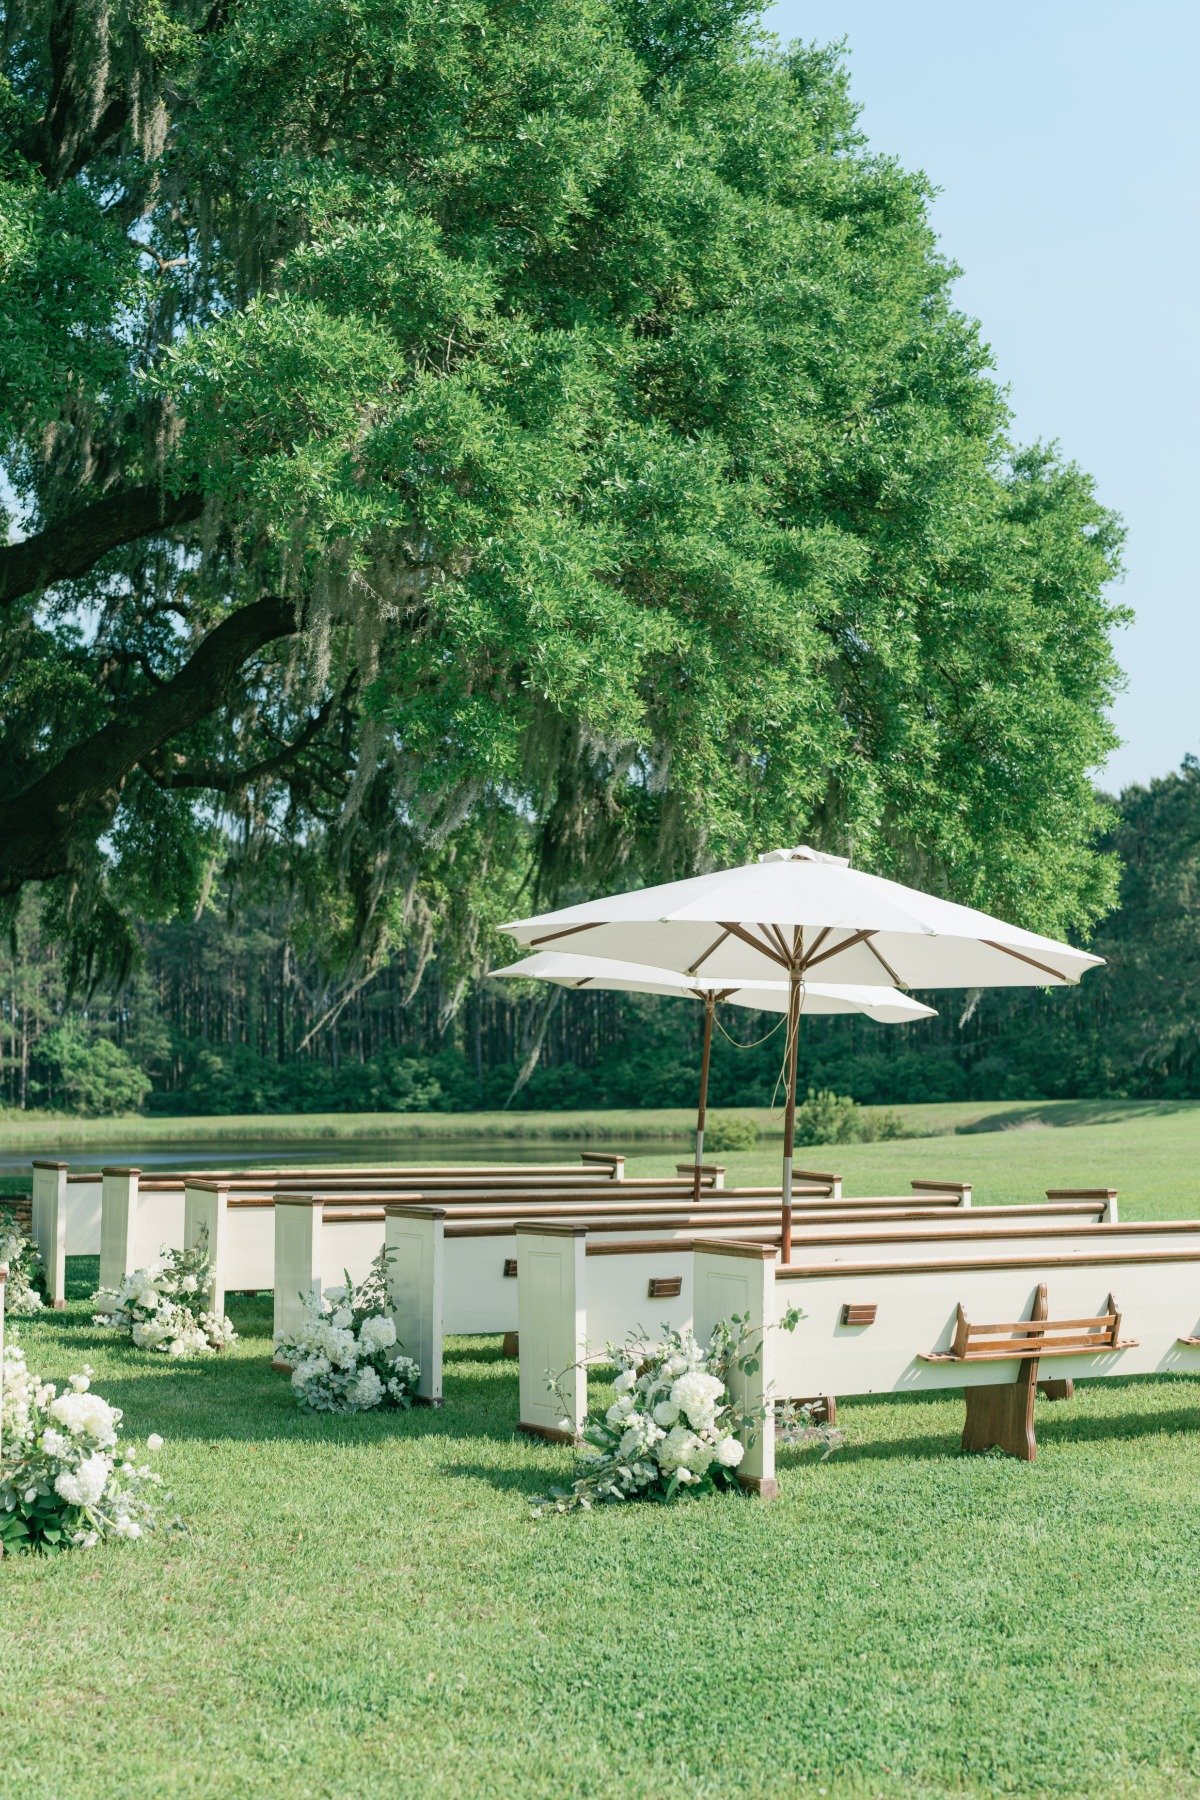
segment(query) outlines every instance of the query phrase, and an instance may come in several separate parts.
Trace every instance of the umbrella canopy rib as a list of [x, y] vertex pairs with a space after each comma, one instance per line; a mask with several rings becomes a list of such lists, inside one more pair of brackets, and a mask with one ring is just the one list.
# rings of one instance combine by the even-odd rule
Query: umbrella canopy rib
[[727, 930], [722, 930], [720, 934], [695, 962], [690, 965], [685, 972], [690, 975], [697, 974], [705, 961], [722, 945], [730, 934]]
[[1056, 981], [1077, 982], [1079, 977], [1065, 976], [1059, 971], [1038, 961], [1024, 953], [1002, 944], [988, 939], [981, 939], [987, 946], [1042, 972]]
[[724, 933], [735, 937], [780, 966], [786, 969], [790, 966], [788, 957], [772, 946], [769, 940], [765, 941], [753, 935], [751, 931], [733, 922], [721, 921]]
[[868, 941], [876, 934], [871, 930], [861, 930], [852, 934], [840, 943], [815, 955], [810, 955], [805, 966], [811, 968], [847, 951], [860, 943], [868, 943], [868, 948], [872, 948]]

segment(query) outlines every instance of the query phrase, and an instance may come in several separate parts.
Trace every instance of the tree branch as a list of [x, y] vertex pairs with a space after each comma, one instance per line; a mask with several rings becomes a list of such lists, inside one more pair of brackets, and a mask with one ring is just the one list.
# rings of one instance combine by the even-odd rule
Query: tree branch
[[106, 553], [124, 544], [189, 523], [199, 517], [205, 500], [202, 494], [190, 491], [177, 496], [164, 494], [157, 486], [146, 486], [118, 491], [83, 507], [65, 519], [53, 523], [20, 542], [0, 548], [0, 606], [7, 605], [29, 593], [84, 574]]
[[157, 785], [165, 789], [207, 789], [228, 794], [243, 790], [262, 778], [281, 773], [310, 745], [327, 723], [332, 713], [334, 702], [332, 695], [308, 721], [292, 742], [285, 744], [275, 753], [246, 766], [199, 762], [177, 755], [155, 756], [142, 759], [141, 767]]
[[209, 716], [222, 704], [244, 663], [266, 645], [297, 630], [296, 608], [284, 597], [264, 598], [235, 612], [210, 631], [176, 675], [91, 736], [67, 750], [56, 765], [20, 793], [0, 803], [0, 895], [17, 892], [24, 882], [51, 879], [80, 867], [83, 856], [113, 820], [128, 775], [168, 740]]

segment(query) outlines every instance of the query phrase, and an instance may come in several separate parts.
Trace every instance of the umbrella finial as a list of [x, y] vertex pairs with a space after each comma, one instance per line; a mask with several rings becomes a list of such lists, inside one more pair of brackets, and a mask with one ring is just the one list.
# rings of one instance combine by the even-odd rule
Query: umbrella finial
[[807, 845], [801, 845], [796, 847], [779, 849], [759, 855], [758, 860], [761, 863], [799, 861], [806, 861], [844, 867], [849, 866], [849, 858], [831, 855], [820, 852]]

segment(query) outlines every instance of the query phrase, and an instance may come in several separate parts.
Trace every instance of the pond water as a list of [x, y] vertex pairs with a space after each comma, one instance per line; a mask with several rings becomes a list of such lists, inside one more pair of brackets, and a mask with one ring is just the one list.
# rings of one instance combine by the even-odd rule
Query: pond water
[[[350, 1165], [504, 1163], [573, 1163], [583, 1146], [570, 1139], [538, 1140], [459, 1139], [364, 1137], [320, 1137], [282, 1142], [275, 1139], [194, 1140], [184, 1144], [141, 1140], [134, 1130], [127, 1141], [108, 1142], [98, 1151], [76, 1145], [39, 1148], [36, 1152], [0, 1149], [0, 1173], [28, 1172], [32, 1155], [67, 1162], [72, 1169], [87, 1170], [107, 1166], [135, 1166], [147, 1169], [230, 1169], [244, 1165], [261, 1167]], [[675, 1139], [641, 1139], [630, 1143], [587, 1140], [588, 1149], [622, 1151], [628, 1155], [674, 1155], [683, 1160], [689, 1151], [685, 1135]]]

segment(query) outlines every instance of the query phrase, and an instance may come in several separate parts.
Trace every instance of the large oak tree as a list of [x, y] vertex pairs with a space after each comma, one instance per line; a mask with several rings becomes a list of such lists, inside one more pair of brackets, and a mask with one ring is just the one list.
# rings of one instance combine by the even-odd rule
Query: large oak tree
[[1091, 851], [1098, 811], [1087, 774], [1108, 748], [1116, 526], [1083, 474], [1045, 449], [1018, 449], [977, 328], [955, 311], [919, 179], [864, 146], [836, 55], [759, 40], [740, 0], [5, 0], [0, 120], [0, 439], [11, 540], [0, 552], [0, 896], [43, 883], [61, 930], [101, 951], [121, 941], [122, 921], [193, 905], [220, 857], [322, 887], [345, 946], [369, 942], [398, 890], [469, 937], [475, 893], [528, 877], [531, 892], [674, 872], [806, 836], [1051, 930], [1084, 925], [1108, 904], [1112, 871]]

